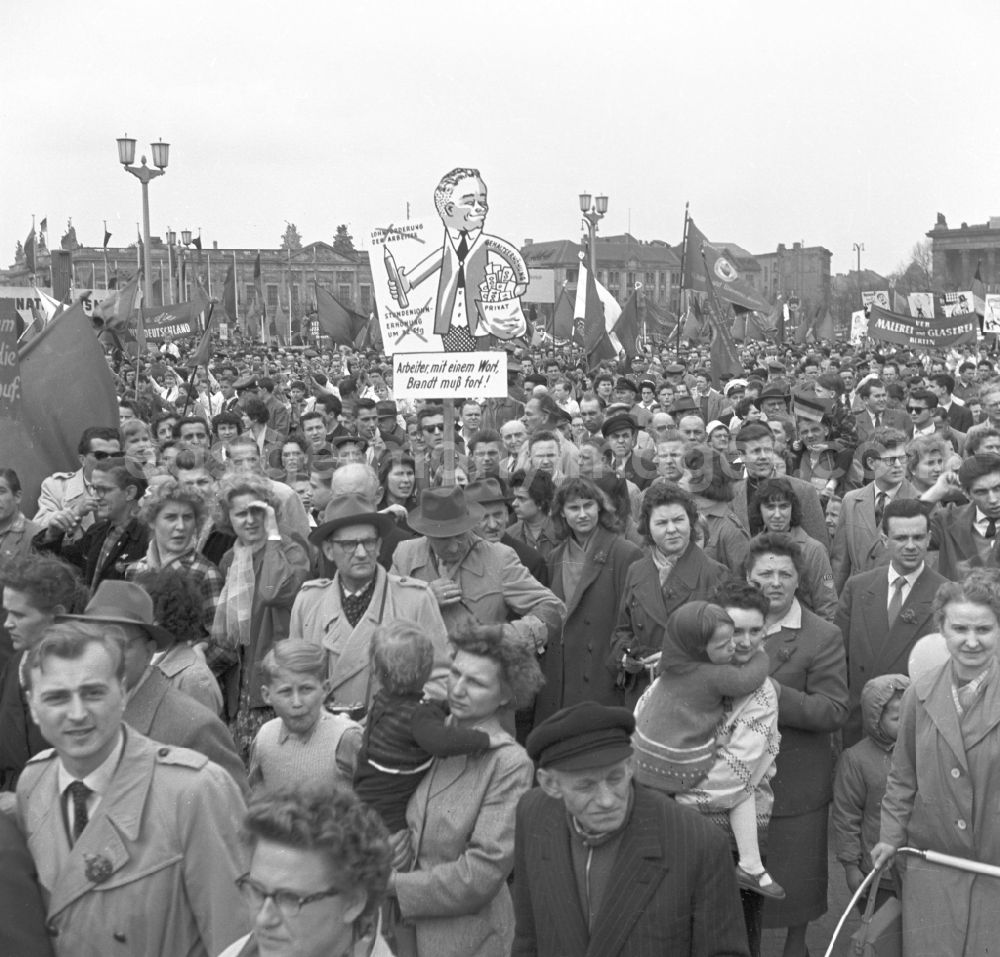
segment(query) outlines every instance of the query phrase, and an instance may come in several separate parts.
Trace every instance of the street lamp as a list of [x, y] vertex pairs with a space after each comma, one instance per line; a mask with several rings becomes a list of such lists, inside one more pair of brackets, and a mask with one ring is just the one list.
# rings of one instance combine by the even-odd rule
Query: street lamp
[[580, 210], [583, 214], [584, 227], [587, 232], [589, 247], [589, 268], [596, 279], [596, 234], [599, 221], [604, 217], [608, 208], [608, 196], [599, 194], [595, 199], [588, 192], [584, 192], [579, 195]]
[[155, 169], [148, 168], [145, 154], [141, 158], [141, 165], [137, 167], [132, 165], [134, 161], [136, 140], [125, 136], [117, 139], [119, 161], [127, 171], [137, 178], [142, 185], [142, 193], [144, 241], [143, 261], [144, 283], [143, 289], [145, 303], [152, 303], [152, 290], [148, 185], [151, 180], [164, 174], [169, 158], [169, 144], [161, 141], [150, 144]]
[[864, 243], [853, 243], [852, 248], [857, 254], [857, 270], [859, 290], [859, 296], [861, 300], [862, 309], [864, 307], [864, 302], [863, 287], [861, 271], [861, 254], [865, 249]]

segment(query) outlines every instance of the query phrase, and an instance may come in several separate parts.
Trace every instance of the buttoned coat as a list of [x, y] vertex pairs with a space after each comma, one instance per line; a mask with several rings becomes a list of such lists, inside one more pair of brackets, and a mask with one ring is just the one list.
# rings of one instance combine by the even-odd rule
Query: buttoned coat
[[[930, 549], [938, 554], [937, 568], [941, 575], [953, 581], [961, 580], [971, 568], [982, 567], [984, 562], [980, 555], [977, 540], [981, 538], [975, 528], [976, 508], [974, 504], [936, 509], [931, 518], [930, 530], [931, 540]], [[985, 564], [993, 568], [997, 563], [995, 545]]]
[[[882, 414], [882, 428], [892, 428], [903, 432], [908, 438], [912, 437], [914, 430], [912, 421], [907, 413], [900, 409], [887, 408]], [[870, 442], [876, 430], [871, 417], [866, 409], [856, 413], [854, 421], [860, 445]]]
[[162, 672], [153, 666], [144, 680], [128, 699], [123, 719], [132, 728], [155, 742], [197, 751], [227, 771], [245, 795], [249, 791], [245, 768], [238, 754], [231, 734], [226, 726], [217, 715], [187, 695], [173, 688]]
[[765, 646], [770, 662], [770, 677], [780, 684], [778, 704], [778, 724], [781, 740], [772, 787], [776, 798], [772, 817], [793, 816], [821, 808], [832, 800], [833, 761], [830, 734], [842, 726], [847, 717], [848, 699], [844, 645], [839, 628], [802, 607], [800, 629], [783, 628], [766, 638]]
[[634, 804], [593, 930], [589, 932], [577, 890], [571, 854], [569, 827], [565, 806], [536, 787], [521, 798], [517, 814], [514, 893], [516, 928], [511, 957], [713, 957], [747, 955], [747, 940], [728, 842], [722, 830], [666, 796], [636, 784]]
[[561, 709], [585, 700], [611, 705], [620, 701], [614, 676], [607, 667], [611, 638], [616, 626], [619, 600], [623, 593], [629, 568], [643, 556], [641, 550], [618, 534], [599, 526], [595, 531], [574, 596], [564, 594], [561, 564], [567, 548], [567, 542], [561, 543], [549, 558], [549, 576], [554, 594], [566, 604], [566, 618], [560, 636], [549, 643], [540, 661], [546, 680], [536, 699], [535, 724]]
[[343, 610], [339, 578], [313, 580], [303, 585], [292, 608], [289, 635], [322, 645], [328, 654], [328, 673], [333, 701], [337, 705], [363, 704], [367, 707], [379, 686], [370, 668], [371, 639], [376, 629], [384, 623], [399, 621], [413, 625], [431, 640], [434, 650], [434, 668], [428, 689], [437, 697], [444, 697], [444, 682], [449, 660], [446, 629], [434, 597], [425, 583], [411, 578], [401, 578], [377, 566], [375, 583], [370, 603], [357, 625], [352, 627]]
[[402, 917], [415, 925], [418, 957], [508, 957], [514, 930], [513, 909], [506, 881], [513, 867], [515, 819], [518, 800], [531, 786], [534, 768], [524, 749], [503, 732], [493, 731], [506, 739], [500, 746], [478, 754], [436, 759], [409, 801], [407, 817], [416, 857], [415, 870], [396, 874], [397, 895]]
[[[825, 519], [825, 514], [816, 489], [808, 482], [790, 475], [783, 476], [791, 485], [801, 507], [801, 525], [807, 534], [826, 547], [829, 543], [829, 535]], [[749, 518], [747, 479], [734, 483], [731, 507], [740, 520], [748, 529], [752, 528]]]
[[[698, 546], [691, 543], [682, 554], [668, 576], [665, 586], [660, 585], [658, 569], [648, 554], [629, 567], [624, 590], [618, 608], [618, 621], [612, 638], [608, 666], [613, 675], [617, 675], [619, 662], [627, 649], [633, 657], [646, 657], [661, 650], [667, 620], [672, 612], [689, 601], [707, 600], [718, 585], [731, 577], [729, 569], [710, 559]], [[649, 673], [644, 671], [631, 677], [617, 703], [633, 708], [649, 683]]]
[[83, 833], [70, 849], [57, 777], [58, 761], [52, 749], [37, 755], [23, 771], [17, 793], [19, 821], [35, 861], [46, 904], [49, 929], [58, 957], [106, 957], [117, 953], [133, 957], [212, 957], [249, 930], [248, 913], [234, 882], [246, 869], [246, 857], [238, 836], [238, 822], [244, 811], [243, 797], [229, 775], [198, 752], [162, 746], [126, 728], [124, 751], [112, 780]]
[[933, 600], [938, 588], [946, 579], [926, 565], [911, 588], [896, 620], [890, 629], [888, 618], [888, 565], [850, 577], [843, 589], [834, 622], [842, 633], [846, 651], [848, 671], [849, 713], [843, 732], [844, 747], [850, 747], [862, 738], [861, 692], [867, 681], [880, 675], [893, 674], [907, 674], [909, 654], [917, 640], [924, 635], [936, 630], [932, 613]]
[[[831, 564], [834, 576], [834, 587], [839, 595], [849, 577], [888, 564], [889, 559], [875, 515], [876, 485], [872, 482], [860, 488], [850, 491], [843, 498], [831, 550]], [[891, 500], [915, 499], [919, 497], [919, 492], [908, 480], [904, 479]]]
[[[1000, 791], [1000, 683], [994, 672], [973, 712], [969, 714], [964, 739], [951, 691], [952, 671], [950, 663], [917, 678], [903, 696], [899, 730], [882, 810], [880, 840], [895, 846], [912, 846], [1000, 866], [1000, 831], [996, 801]], [[952, 957], [977, 957], [996, 953], [1000, 934], [1000, 880], [900, 855], [895, 859], [902, 874], [903, 954], [948, 955]]]
[[[461, 601], [439, 609], [449, 632], [471, 620], [485, 625], [512, 621], [515, 625], [524, 617], [532, 615], [544, 624], [549, 640], [558, 635], [565, 616], [565, 605], [548, 588], [540, 584], [527, 570], [512, 549], [502, 544], [476, 539], [455, 572], [454, 579], [461, 588]], [[442, 576], [432, 555], [428, 539], [422, 537], [400, 543], [394, 555], [392, 572], [400, 576], [410, 576], [425, 582], [435, 581]]]

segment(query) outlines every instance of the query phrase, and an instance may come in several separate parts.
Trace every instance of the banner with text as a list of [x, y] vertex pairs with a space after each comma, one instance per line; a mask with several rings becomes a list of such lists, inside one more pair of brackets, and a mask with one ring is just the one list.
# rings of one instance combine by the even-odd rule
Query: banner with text
[[978, 321], [975, 315], [959, 315], [943, 318], [921, 318], [897, 314], [873, 305], [871, 311], [868, 332], [870, 338], [909, 347], [942, 348], [976, 343], [979, 331]]
[[862, 291], [862, 298], [863, 304], [866, 309], [870, 308], [873, 304], [887, 310], [890, 308], [889, 290], [876, 290], [874, 291]]
[[478, 352], [420, 353], [394, 353], [393, 358], [393, 394], [397, 399], [414, 400], [441, 399], [458, 395], [467, 395], [471, 398], [504, 398], [508, 396], [507, 375], [507, 353], [503, 351], [482, 351]]

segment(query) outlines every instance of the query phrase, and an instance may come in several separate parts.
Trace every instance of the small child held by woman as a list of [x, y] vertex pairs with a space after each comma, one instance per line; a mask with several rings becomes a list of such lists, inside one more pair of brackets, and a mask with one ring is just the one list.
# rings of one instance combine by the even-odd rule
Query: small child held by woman
[[[639, 782], [672, 795], [688, 792], [706, 778], [716, 758], [716, 728], [723, 715], [724, 699], [751, 693], [768, 679], [768, 655], [761, 649], [744, 665], [734, 665], [733, 621], [722, 607], [702, 601], [694, 601], [676, 610], [667, 621], [657, 678], [636, 705], [636, 729], [633, 739], [636, 766], [635, 777]], [[729, 810], [729, 820], [739, 854], [737, 876], [740, 886], [774, 899], [784, 898], [784, 891], [765, 870], [758, 847], [755, 799], [751, 793]]]
[[430, 638], [410, 622], [398, 621], [376, 628], [371, 645], [372, 671], [380, 687], [372, 698], [353, 786], [359, 797], [379, 813], [391, 834], [407, 828], [406, 811], [408, 802], [434, 758], [482, 751], [490, 746], [490, 736], [482, 731], [461, 728], [447, 723], [447, 710], [443, 702], [423, 699], [423, 689], [433, 669], [434, 651]]

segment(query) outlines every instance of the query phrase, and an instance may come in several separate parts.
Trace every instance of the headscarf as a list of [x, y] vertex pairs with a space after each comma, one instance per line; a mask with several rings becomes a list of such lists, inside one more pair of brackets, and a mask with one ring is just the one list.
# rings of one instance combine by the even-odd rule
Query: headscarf
[[860, 700], [863, 730], [867, 736], [884, 749], [891, 749], [896, 741], [887, 737], [881, 727], [880, 723], [884, 710], [895, 695], [903, 692], [910, 684], [910, 678], [902, 674], [886, 674], [870, 679], [863, 687]]
[[669, 670], [675, 673], [683, 674], [693, 669], [696, 664], [710, 662], [706, 649], [708, 643], [721, 625], [733, 625], [732, 618], [719, 606], [703, 601], [694, 601], [685, 604], [672, 613], [667, 621], [659, 666], [660, 673]]

